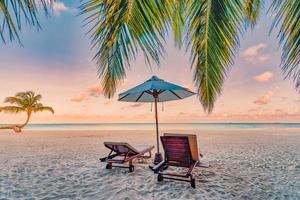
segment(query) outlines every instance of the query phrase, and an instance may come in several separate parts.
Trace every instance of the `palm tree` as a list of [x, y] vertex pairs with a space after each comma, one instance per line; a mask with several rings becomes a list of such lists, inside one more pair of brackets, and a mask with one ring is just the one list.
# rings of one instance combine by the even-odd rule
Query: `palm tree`
[[32, 91], [28, 91], [26, 92], [20, 92], [15, 95], [15, 96], [11, 97], [7, 97], [4, 102], [12, 104], [12, 106], [6, 106], [0, 107], [0, 111], [11, 113], [15, 113], [26, 112], [27, 116], [27, 117], [26, 121], [22, 124], [21, 125], [7, 126], [0, 127], [0, 129], [12, 129], [16, 132], [21, 132], [21, 129], [25, 127], [28, 123], [32, 114], [33, 113], [45, 111], [51, 111], [49, 112], [54, 113], [53, 107], [45, 106], [40, 103], [42, 96], [38, 94], [37, 95]]
[[[89, 33], [91, 37], [92, 45], [96, 52], [94, 59], [97, 64], [99, 76], [106, 96], [111, 97], [126, 76], [126, 71], [139, 53], [143, 54], [147, 63], [159, 64], [161, 56], [165, 54], [164, 44], [169, 32], [173, 32], [175, 43], [180, 49], [183, 45], [191, 54], [192, 69], [194, 73], [194, 82], [197, 89], [199, 98], [205, 110], [211, 113], [215, 100], [222, 91], [222, 86], [228, 72], [233, 63], [239, 44], [240, 38], [247, 29], [255, 26], [260, 15], [261, 7], [268, 2], [261, 0], [133, 0], [82, 0], [79, 9], [79, 13], [87, 16], [84, 21], [85, 25], [89, 27]], [[283, 49], [281, 66], [286, 78], [290, 77], [294, 79], [296, 87], [300, 89], [300, 0], [273, 0], [269, 6], [268, 12], [274, 16], [272, 28], [279, 27], [278, 38]], [[21, 14], [32, 25], [38, 25], [37, 14], [37, 0], [23, 1], [12, 0], [10, 1], [0, 1], [0, 11], [4, 16], [6, 26], [0, 26], [0, 34], [3, 39], [7, 29], [11, 36], [17, 35], [21, 21]], [[46, 12], [50, 6], [46, 3], [54, 0], [40, 0]], [[19, 17], [12, 17], [14, 14]], [[16, 9], [6, 9], [12, 7]]]

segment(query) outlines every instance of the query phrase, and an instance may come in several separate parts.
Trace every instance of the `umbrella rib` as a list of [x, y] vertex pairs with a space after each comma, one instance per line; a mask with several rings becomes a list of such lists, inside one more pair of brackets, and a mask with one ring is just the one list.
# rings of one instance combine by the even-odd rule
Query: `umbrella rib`
[[174, 94], [177, 98], [182, 99], [182, 98], [173, 91], [171, 90], [169, 90], [170, 92]]
[[129, 93], [128, 93], [122, 97], [118, 99], [119, 101], [123, 99], [129, 95]]
[[191, 93], [192, 94], [196, 94], [196, 93], [187, 89], [188, 90], [184, 90]]
[[140, 98], [141, 98], [145, 91], [143, 91], [139, 96], [136, 101], [137, 102], [138, 102]]
[[161, 94], [167, 90], [161, 90], [157, 93], [160, 94]]

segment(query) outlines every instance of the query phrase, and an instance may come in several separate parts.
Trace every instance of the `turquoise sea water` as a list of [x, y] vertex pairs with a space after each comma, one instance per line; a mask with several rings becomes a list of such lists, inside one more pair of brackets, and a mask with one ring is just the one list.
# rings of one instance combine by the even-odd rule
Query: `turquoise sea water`
[[[199, 130], [203, 129], [220, 130], [224, 129], [228, 130], [229, 129], [278, 129], [295, 129], [300, 128], [300, 123], [160, 123], [158, 127], [162, 130]], [[156, 124], [152, 123], [55, 123], [51, 124], [31, 124], [26, 127], [26, 129], [31, 130], [154, 130]], [[6, 123], [1, 125], [7, 125]]]

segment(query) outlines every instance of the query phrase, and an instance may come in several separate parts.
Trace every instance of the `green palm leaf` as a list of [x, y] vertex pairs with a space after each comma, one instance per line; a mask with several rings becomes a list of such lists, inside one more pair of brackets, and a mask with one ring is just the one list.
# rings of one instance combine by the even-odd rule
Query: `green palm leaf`
[[35, 94], [35, 92], [31, 91], [27, 91], [25, 92], [20, 92], [15, 95], [16, 96], [11, 97], [7, 97], [4, 102], [12, 104], [17, 106], [8, 106], [0, 107], [1, 109], [2, 110], [6, 112], [12, 112], [14, 113], [24, 111], [29, 112], [34, 111], [32, 112], [49, 111], [53, 113], [54, 113], [54, 109], [48, 106], [45, 106], [42, 104], [40, 102], [42, 98], [43, 97], [39, 94]]
[[101, 80], [105, 95], [111, 97], [115, 92], [117, 87], [126, 75], [125, 69], [129, 67], [131, 62], [135, 59], [138, 52], [142, 52], [148, 65], [152, 61], [159, 65], [160, 56], [164, 53], [163, 42], [165, 35], [165, 28], [167, 23], [168, 11], [170, 5], [167, 1], [161, 0], [151, 1], [129, 0], [110, 0], [106, 1], [88, 0], [80, 6], [81, 14], [89, 13], [85, 20], [87, 25], [91, 26], [89, 33], [90, 33], [94, 49], [96, 50], [95, 59], [98, 66], [98, 73]]
[[25, 110], [25, 108], [16, 106], [2, 106], [4, 107], [0, 107], [0, 112], [15, 113], [24, 112]]
[[4, 102], [7, 103], [14, 104], [18, 106], [22, 107], [26, 106], [26, 102], [24, 101], [25, 100], [18, 97], [7, 97]]
[[198, 89], [199, 98], [205, 110], [211, 113], [215, 101], [218, 95], [221, 94], [223, 81], [229, 68], [233, 63], [233, 58], [235, 54], [237, 46], [239, 45], [239, 36], [244, 25], [243, 0], [194, 0], [188, 9], [188, 45], [191, 49], [192, 63], [193, 63], [194, 79], [195, 84]]
[[282, 62], [281, 65], [286, 78], [289, 77], [293, 78], [296, 84], [296, 88], [300, 88], [300, 66], [299, 68], [300, 60], [300, 0], [284, 1], [278, 0], [274, 0], [271, 6], [271, 12], [276, 16], [273, 22], [272, 29], [278, 26], [280, 27], [278, 35], [279, 40], [282, 46], [283, 46], [283, 50], [281, 58]]
[[19, 34], [22, 28], [23, 23], [24, 24], [37, 27], [39, 30], [40, 26], [38, 18], [38, 13], [42, 8], [47, 15], [48, 9], [51, 5], [54, 0], [0, 0], [0, 37], [5, 44], [7, 38], [4, 36], [8, 35], [9, 39], [12, 40], [16, 39], [20, 42]]
[[[186, 8], [188, 4], [189, 3], [183, 0], [175, 0], [172, 2], [171, 0], [171, 5], [168, 6], [171, 7], [171, 11], [172, 10], [170, 15], [171, 27], [174, 35], [174, 39], [175, 45], [179, 47], [179, 49], [182, 45], [184, 31], [185, 25], [185, 19]], [[168, 17], [165, 18], [168, 19]]]
[[39, 112], [48, 111], [52, 113], [53, 115], [54, 113], [54, 109], [53, 108], [48, 106], [44, 106], [41, 104], [37, 105], [32, 108], [32, 110], [34, 113]]
[[245, 15], [247, 20], [250, 24], [253, 27], [257, 22], [258, 18], [261, 8], [263, 2], [261, 1], [263, 0], [245, 0], [244, 7], [245, 11]]

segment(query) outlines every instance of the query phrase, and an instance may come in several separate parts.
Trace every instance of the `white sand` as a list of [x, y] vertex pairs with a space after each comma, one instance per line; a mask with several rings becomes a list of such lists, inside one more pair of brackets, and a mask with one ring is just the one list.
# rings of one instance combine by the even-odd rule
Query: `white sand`
[[290, 131], [277, 129], [268, 131], [222, 131], [202, 130], [197, 134], [199, 146], [205, 155], [205, 161], [210, 163], [211, 167], [207, 169], [199, 168], [195, 170], [197, 189], [192, 189], [189, 184], [184, 182], [164, 181], [160, 183], [156, 182], [157, 177], [147, 168], [150, 161], [139, 161], [135, 163], [135, 169], [134, 173], [128, 173], [128, 169], [115, 168], [111, 170], [105, 170], [105, 164], [99, 162], [98, 158], [105, 155], [107, 151], [103, 146], [103, 141], [126, 141], [134, 145], [139, 143], [154, 144], [155, 140], [154, 133], [149, 131], [44, 131], [26, 131], [22, 134], [13, 134], [9, 131], [0, 131], [0, 199], [145, 199], [300, 199], [300, 130], [292, 129]]

